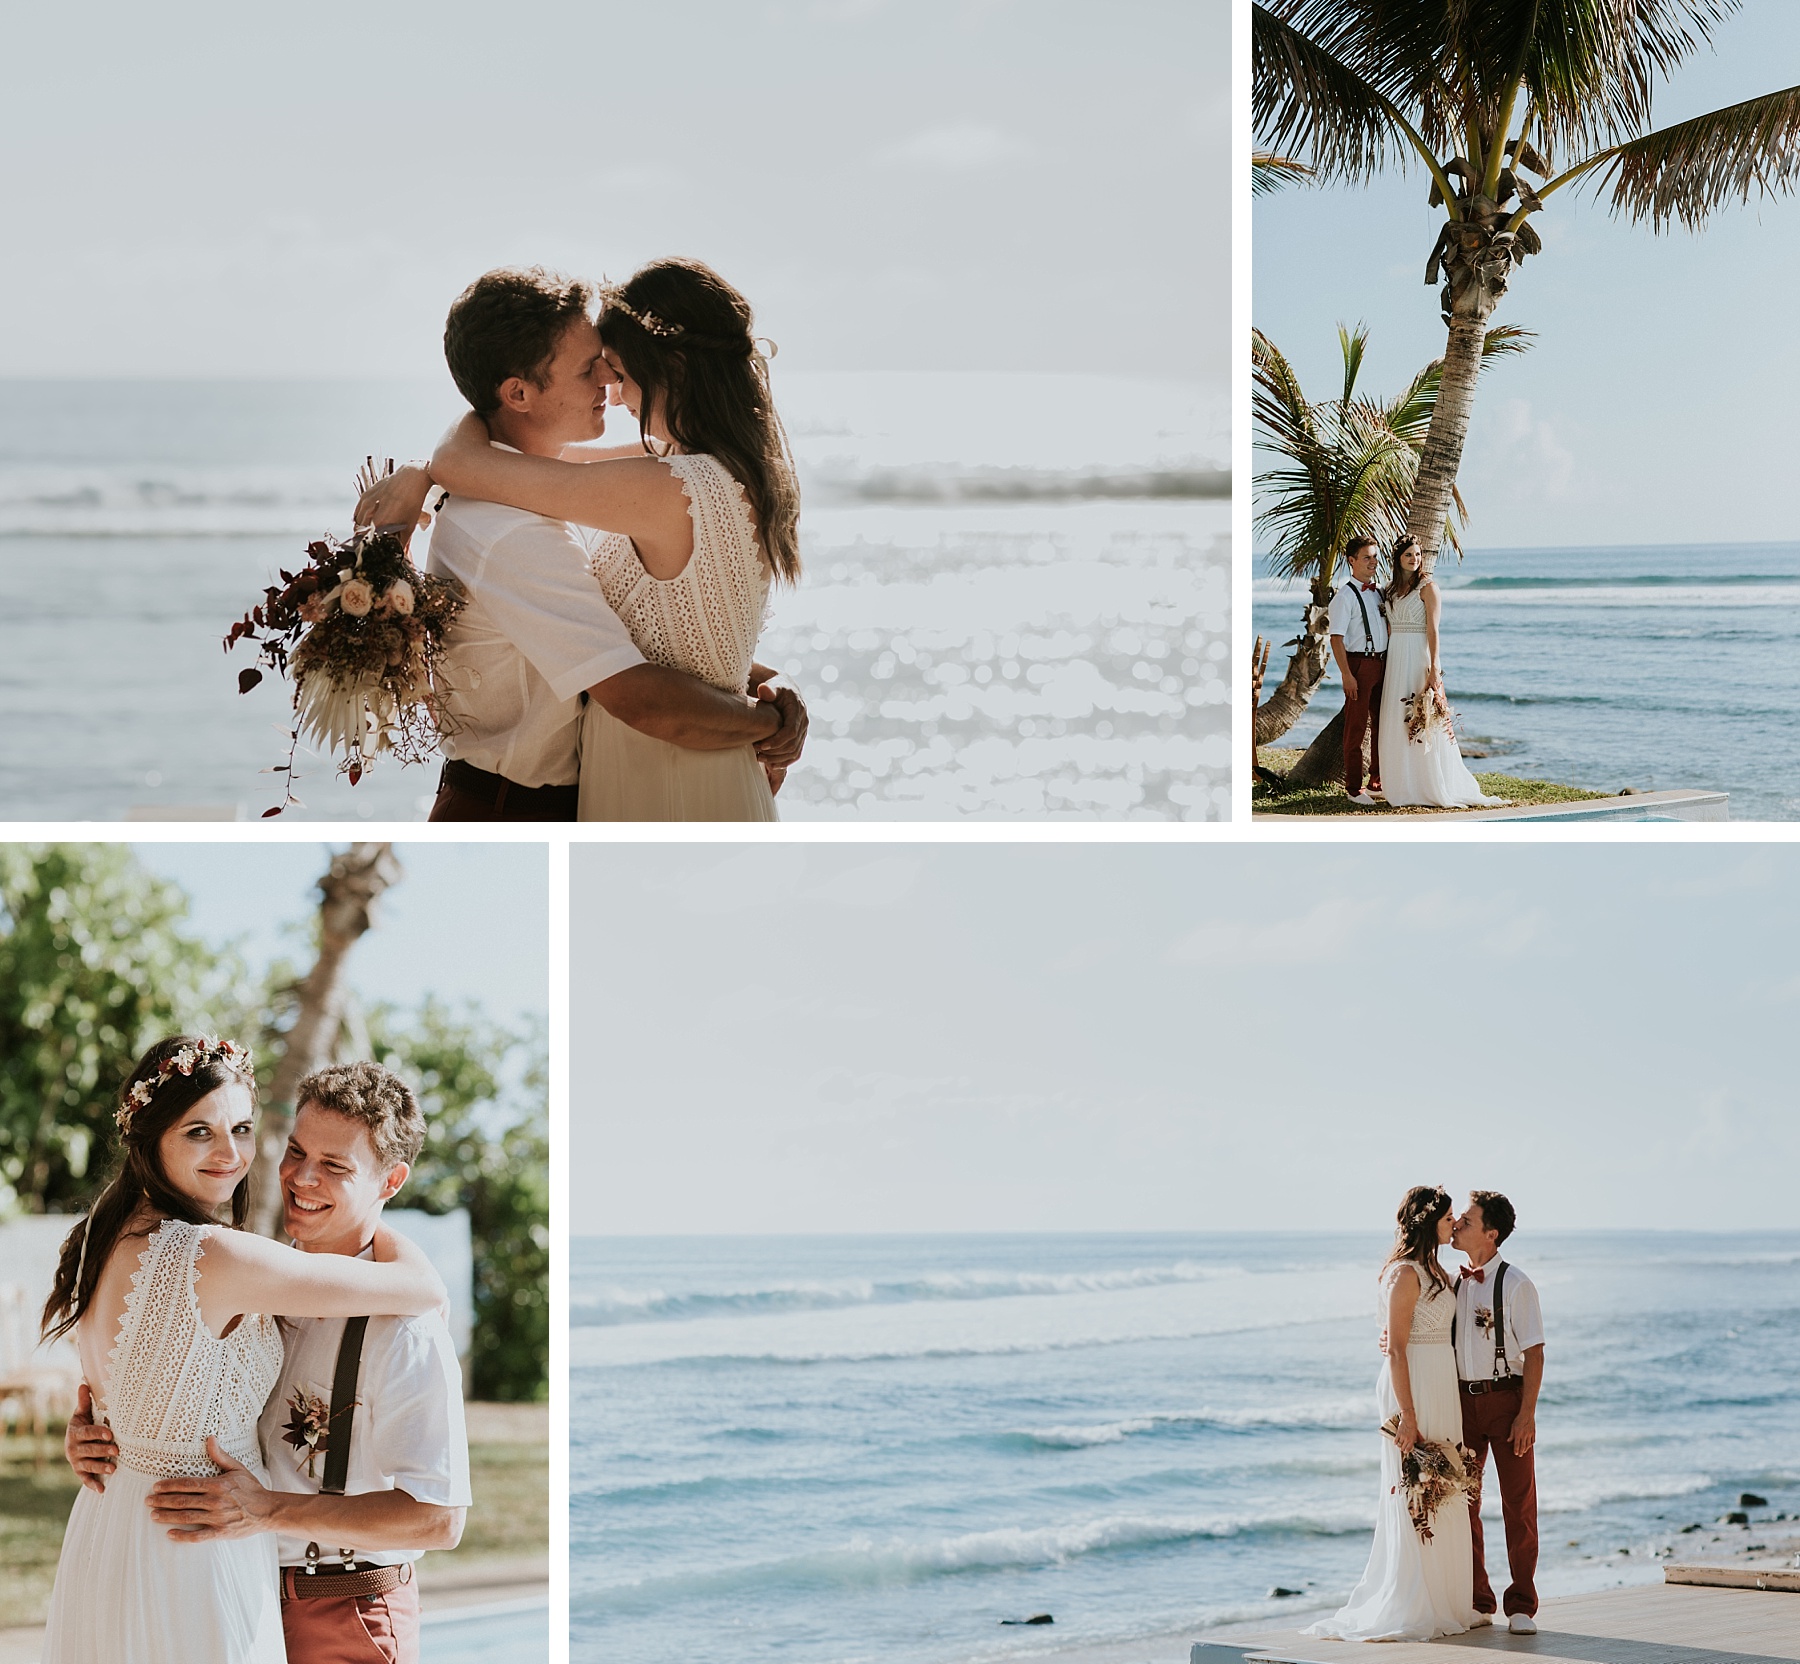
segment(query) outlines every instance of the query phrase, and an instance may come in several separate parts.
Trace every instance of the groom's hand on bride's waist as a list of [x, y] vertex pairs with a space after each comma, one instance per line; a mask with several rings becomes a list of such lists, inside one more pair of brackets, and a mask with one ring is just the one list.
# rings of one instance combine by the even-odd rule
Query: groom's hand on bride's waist
[[77, 1410], [70, 1417], [65, 1430], [65, 1457], [83, 1485], [98, 1494], [104, 1493], [104, 1479], [115, 1470], [118, 1453], [111, 1429], [103, 1423], [96, 1423], [92, 1416], [92, 1399], [90, 1390], [84, 1382], [79, 1389]]
[[178, 1541], [193, 1542], [249, 1536], [273, 1529], [280, 1497], [260, 1484], [256, 1477], [219, 1447], [216, 1438], [206, 1440], [207, 1455], [222, 1471], [215, 1477], [176, 1477], [157, 1480], [146, 1500], [155, 1522], [168, 1528], [168, 1536]]
[[768, 766], [785, 770], [800, 758], [809, 724], [805, 705], [796, 691], [788, 687], [772, 687], [763, 683], [755, 689], [758, 700], [774, 703], [781, 725], [773, 734], [755, 745], [756, 756]]

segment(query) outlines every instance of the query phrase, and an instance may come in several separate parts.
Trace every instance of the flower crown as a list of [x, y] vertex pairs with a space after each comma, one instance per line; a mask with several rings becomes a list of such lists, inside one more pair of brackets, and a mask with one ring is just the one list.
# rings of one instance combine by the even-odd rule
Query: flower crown
[[173, 1075], [192, 1076], [197, 1069], [213, 1063], [222, 1063], [241, 1076], [253, 1076], [254, 1062], [250, 1049], [220, 1038], [201, 1036], [161, 1060], [155, 1078], [139, 1080], [131, 1086], [115, 1116], [115, 1122], [121, 1131], [127, 1130], [135, 1114], [149, 1104], [165, 1082]]
[[768, 360], [774, 358], [778, 351], [778, 344], [766, 337], [724, 337], [700, 334], [661, 318], [653, 312], [636, 308], [625, 299], [623, 286], [609, 284], [599, 290], [598, 295], [604, 309], [616, 311], [630, 318], [649, 333], [661, 338]]

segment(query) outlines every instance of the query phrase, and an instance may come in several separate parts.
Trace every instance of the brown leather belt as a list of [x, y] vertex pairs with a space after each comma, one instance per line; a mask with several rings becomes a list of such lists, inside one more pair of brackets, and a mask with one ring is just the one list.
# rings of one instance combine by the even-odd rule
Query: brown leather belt
[[1501, 1391], [1517, 1390], [1522, 1387], [1523, 1377], [1509, 1376], [1490, 1380], [1465, 1381], [1460, 1383], [1461, 1391], [1467, 1395], [1476, 1396]]
[[281, 1590], [283, 1599], [352, 1598], [370, 1598], [389, 1593], [411, 1581], [413, 1572], [411, 1563], [390, 1566], [358, 1565], [349, 1568], [322, 1564], [310, 1571], [304, 1567], [281, 1567]]
[[528, 787], [517, 784], [501, 774], [481, 769], [459, 759], [449, 759], [444, 763], [440, 779], [440, 787], [449, 787], [513, 818], [565, 819], [574, 817], [578, 794], [577, 785]]

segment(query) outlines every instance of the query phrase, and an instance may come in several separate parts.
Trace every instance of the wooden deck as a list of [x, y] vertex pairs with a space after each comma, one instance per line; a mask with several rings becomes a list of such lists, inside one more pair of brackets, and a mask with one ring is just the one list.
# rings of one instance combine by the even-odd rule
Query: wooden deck
[[1214, 1664], [1231, 1652], [1241, 1653], [1245, 1664], [1344, 1664], [1348, 1660], [1369, 1660], [1373, 1664], [1474, 1664], [1468, 1654], [1479, 1651], [1527, 1656], [1547, 1664], [1793, 1664], [1800, 1659], [1800, 1599], [1790, 1592], [1670, 1583], [1611, 1590], [1547, 1602], [1538, 1615], [1539, 1631], [1535, 1636], [1512, 1636], [1502, 1622], [1455, 1637], [1424, 1643], [1389, 1643], [1372, 1652], [1368, 1643], [1315, 1640], [1290, 1631], [1238, 1634], [1195, 1648], [1198, 1664]]

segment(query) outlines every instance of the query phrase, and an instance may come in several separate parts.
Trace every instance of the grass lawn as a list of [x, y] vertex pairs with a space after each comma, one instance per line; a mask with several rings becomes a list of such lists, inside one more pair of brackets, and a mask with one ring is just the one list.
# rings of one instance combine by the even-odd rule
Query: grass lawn
[[65, 1523], [79, 1486], [60, 1454], [61, 1429], [55, 1432], [41, 1473], [33, 1472], [33, 1441], [28, 1437], [0, 1435], [0, 1628], [41, 1623], [46, 1612]]
[[[1469, 811], [1420, 807], [1391, 807], [1383, 802], [1366, 809], [1349, 803], [1340, 784], [1275, 794], [1258, 782], [1252, 790], [1253, 813], [1271, 815], [1351, 815], [1390, 816], [1453, 815]], [[1526, 780], [1503, 773], [1475, 773], [1484, 794], [1506, 798], [1512, 806], [1588, 801], [1614, 795], [1542, 781]], [[1279, 773], [1293, 766], [1303, 753], [1300, 749], [1264, 748], [1257, 752], [1257, 762]]]
[[[472, 1486], [475, 1500], [458, 1550], [430, 1555], [425, 1564], [442, 1575], [462, 1566], [544, 1557], [548, 1554], [548, 1419], [545, 1405], [468, 1405]], [[41, 1472], [34, 1471], [30, 1438], [0, 1435], [0, 1629], [44, 1622], [64, 1528], [79, 1485], [62, 1459], [59, 1428]]]

